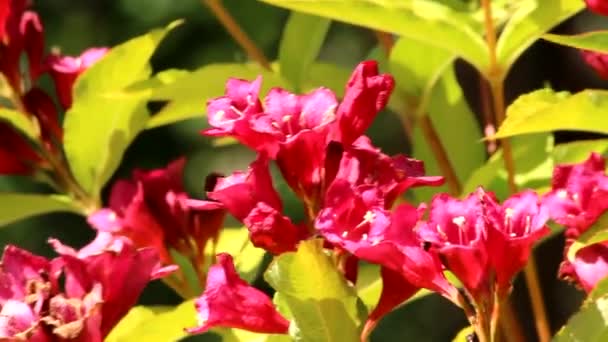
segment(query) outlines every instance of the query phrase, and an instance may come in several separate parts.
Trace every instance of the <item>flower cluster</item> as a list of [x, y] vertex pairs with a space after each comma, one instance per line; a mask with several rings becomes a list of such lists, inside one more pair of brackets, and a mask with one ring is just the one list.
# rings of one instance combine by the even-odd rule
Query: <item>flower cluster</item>
[[[156, 169], [148, 171], [140, 170], [133, 171], [133, 179], [118, 180], [111, 189], [108, 208], [104, 208], [89, 215], [88, 221], [100, 233], [107, 234], [113, 238], [128, 237], [136, 247], [152, 247], [158, 254], [164, 265], [175, 264], [171, 251], [178, 252], [192, 263], [200, 278], [204, 280], [205, 272], [200, 268], [209, 260], [205, 260], [205, 252], [210, 243], [215, 247], [225, 216], [225, 210], [223, 205], [217, 201], [192, 199], [185, 191], [182, 180], [186, 159], [180, 158], [168, 164], [166, 168]], [[207, 189], [213, 188], [217, 176], [213, 175], [207, 178]]]
[[[295, 250], [303, 239], [323, 237], [325, 248], [336, 256], [336, 266], [350, 282], [357, 283], [358, 260], [379, 264], [383, 281], [383, 290], [376, 308], [369, 316], [363, 335], [367, 335], [382, 316], [423, 287], [437, 292], [461, 306], [472, 303], [475, 310], [492, 311], [495, 294], [502, 298], [509, 293], [512, 278], [525, 265], [534, 242], [549, 231], [545, 225], [548, 216], [535, 193], [528, 191], [513, 196], [501, 205], [492, 194], [480, 189], [462, 201], [442, 194], [433, 199], [428, 220], [424, 220], [425, 205], [417, 207], [404, 203], [394, 207], [400, 195], [413, 186], [442, 185], [443, 178], [425, 176], [423, 162], [402, 155], [388, 156], [375, 147], [364, 133], [376, 115], [386, 104], [393, 87], [393, 79], [388, 75], [378, 74], [376, 62], [369, 61], [359, 64], [348, 82], [343, 100], [339, 102], [331, 91], [321, 87], [304, 95], [292, 94], [282, 89], [272, 89], [263, 100], [259, 100], [260, 78], [250, 82], [234, 79], [228, 80], [225, 96], [209, 101], [208, 108], [210, 128], [202, 133], [211, 136], [230, 136], [257, 152], [257, 158], [248, 169], [220, 179], [208, 196], [224, 205], [227, 211], [247, 226], [253, 244], [276, 255]], [[229, 299], [264, 296], [238, 278], [229, 257], [224, 254], [212, 271], [222, 275], [208, 277], [206, 290], [197, 303], [201, 325], [189, 331], [199, 333], [215, 326], [229, 326], [260, 332], [286, 332], [288, 326], [276, 311], [268, 308], [269, 299], [259, 299], [260, 305], [252, 305], [249, 301], [235, 300], [229, 308], [224, 303]], [[306, 215], [304, 222], [294, 222], [282, 213], [282, 201], [273, 184], [269, 167], [273, 160], [291, 189], [302, 202]], [[446, 269], [452, 271], [462, 283], [469, 297], [465, 299], [443, 274]]]
[[553, 174], [552, 191], [545, 195], [544, 201], [549, 209], [553, 220], [565, 227], [566, 246], [564, 252], [564, 260], [560, 268], [560, 276], [575, 281], [587, 292], [591, 291], [598, 281], [608, 275], [608, 242], [599, 242], [583, 247], [571, 256], [570, 249], [576, 240], [591, 229], [598, 220], [608, 209], [608, 178], [605, 174], [605, 160], [599, 155], [594, 153], [583, 163], [572, 165], [563, 165], [556, 167]]
[[136, 302], [145, 285], [150, 281], [163, 276], [172, 271], [171, 267], [161, 268], [155, 251], [151, 249], [136, 249], [128, 239], [109, 239], [101, 233], [91, 244], [78, 251], [63, 245], [58, 240], [50, 240], [59, 256], [51, 260], [30, 253], [13, 246], [7, 246], [2, 257], [0, 272], [0, 340], [41, 342], [52, 341], [103, 341], [112, 329]]
[[[7, 0], [0, 3], [0, 74], [7, 88], [2, 96], [12, 103], [18, 115], [23, 116], [25, 120], [32, 122], [38, 131], [38, 138], [35, 142], [27, 139], [6, 123], [0, 121], [0, 174], [31, 174], [38, 169], [46, 170], [50, 168], [48, 158], [59, 158], [63, 133], [60, 122], [60, 114], [50, 95], [37, 86], [41, 75], [49, 73], [53, 79], [56, 92], [63, 110], [67, 110], [71, 106], [72, 88], [76, 79], [79, 75], [107, 52], [107, 48], [96, 48], [87, 50], [79, 57], [63, 56], [57, 53], [45, 54], [44, 33], [42, 24], [37, 14], [29, 9], [29, 0]], [[27, 58], [27, 68], [22, 68], [22, 57], [24, 53]]]

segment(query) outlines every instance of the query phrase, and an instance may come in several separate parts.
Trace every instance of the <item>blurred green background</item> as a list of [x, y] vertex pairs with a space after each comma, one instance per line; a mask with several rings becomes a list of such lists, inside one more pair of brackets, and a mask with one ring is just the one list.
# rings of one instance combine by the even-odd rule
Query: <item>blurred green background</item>
[[[34, 7], [42, 19], [48, 47], [58, 48], [65, 54], [76, 55], [90, 46], [112, 46], [179, 18], [185, 18], [185, 24], [174, 31], [162, 44], [152, 61], [154, 69], [181, 68], [191, 70], [210, 63], [223, 62], [244, 62], [248, 58], [199, 0], [82, 0], [35, 1]], [[115, 178], [129, 177], [131, 169], [160, 167], [178, 156], [185, 155], [189, 158], [186, 175], [187, 188], [194, 196], [202, 196], [204, 177], [213, 170], [225, 173], [244, 168], [253, 158], [253, 154], [238, 146], [212, 147], [208, 138], [200, 136], [198, 132], [207, 125], [201, 107], [200, 118], [173, 125], [145, 131], [130, 148]], [[507, 82], [507, 100], [512, 100], [520, 94], [539, 88], [548, 83], [558, 90], [577, 90], [590, 87], [605, 87], [606, 83], [598, 79], [590, 69], [581, 63], [578, 52], [539, 41], [517, 63]], [[394, 313], [383, 320], [373, 336], [373, 341], [441, 341], [450, 340], [466, 323], [461, 312], [439, 297], [430, 296]], [[53, 255], [46, 242], [49, 237], [55, 237], [78, 248], [94, 235], [83, 218], [69, 214], [49, 214], [14, 223], [0, 229], [0, 245], [15, 244], [39, 254]], [[281, 34], [288, 12], [256, 1], [226, 0], [224, 4], [243, 28], [271, 60], [275, 59]], [[556, 236], [538, 247], [539, 268], [553, 330], [558, 329], [583, 298], [568, 285], [555, 279], [563, 247], [563, 240]], [[318, 59], [351, 68], [367, 57], [377, 44], [374, 33], [365, 29], [334, 22]], [[408, 152], [410, 148], [401, 131], [401, 125], [393, 113], [385, 112], [378, 117], [370, 133], [375, 143], [389, 153]], [[608, 26], [608, 19], [583, 13], [556, 28], [555, 32], [566, 33], [580, 32]], [[479, 112], [479, 80], [473, 69], [460, 62], [457, 69], [459, 78], [472, 108]], [[180, 299], [158, 281], [148, 287], [140, 301], [144, 304], [176, 304]], [[522, 279], [516, 282], [516, 305], [532, 342], [533, 323]], [[38, 191], [49, 190], [18, 177], [0, 177], [0, 190], [34, 189]], [[299, 216], [299, 207], [293, 197], [285, 202], [288, 214]], [[557, 142], [582, 138], [578, 135], [564, 133], [557, 136]], [[277, 184], [287, 197], [286, 184]]]

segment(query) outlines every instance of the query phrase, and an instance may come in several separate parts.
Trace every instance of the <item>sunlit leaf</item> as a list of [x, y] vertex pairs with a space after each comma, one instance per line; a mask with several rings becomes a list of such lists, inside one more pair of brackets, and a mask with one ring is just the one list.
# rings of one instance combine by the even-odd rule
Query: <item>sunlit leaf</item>
[[608, 294], [604, 294], [593, 299], [585, 301], [578, 312], [570, 318], [568, 322], [556, 335], [553, 340], [555, 342], [599, 342], [608, 340]]
[[144, 101], [137, 98], [108, 98], [105, 94], [117, 91], [150, 76], [150, 67], [148, 62], [160, 40], [177, 24], [173, 23], [166, 28], [154, 30], [147, 34], [135, 38], [115, 47], [106, 55], [78, 78], [74, 87], [74, 103], [68, 111], [64, 123], [64, 147], [71, 170], [81, 187], [96, 199], [101, 189], [119, 165], [124, 152], [136, 135], [145, 127], [148, 116]]
[[0, 192], [0, 227], [19, 220], [29, 217], [46, 213], [55, 212], [66, 212], [81, 213], [81, 210], [73, 203], [69, 197], [58, 195], [33, 194], [23, 193], [12, 193]]
[[[512, 153], [516, 171], [515, 180], [516, 185], [521, 188], [536, 188], [547, 185], [551, 177], [554, 164], [553, 160], [550, 156], [553, 149], [553, 137], [549, 134], [534, 134], [511, 139]], [[504, 166], [502, 151], [500, 148], [485, 164], [473, 172], [467, 181], [463, 184], [463, 194], [467, 194], [473, 192], [478, 186], [482, 186], [486, 189], [495, 192], [498, 198], [504, 199], [509, 195], [509, 191], [507, 183], [507, 173]]]
[[131, 309], [129, 313], [122, 319], [105, 340], [107, 342], [155, 341], [176, 341], [187, 335], [183, 328], [196, 327], [196, 313], [194, 304], [194, 300], [188, 300], [175, 307], [151, 307], [137, 306]]
[[486, 70], [488, 63], [488, 52], [484, 41], [481, 36], [481, 27], [465, 12], [460, 12], [444, 4], [438, 2], [423, 0], [411, 1], [371, 0], [318, 1], [310, 0], [294, 1], [272, 0], [260, 0], [267, 3], [286, 8], [374, 29], [397, 34], [433, 45], [463, 58], [481, 70]]
[[561, 22], [567, 19], [583, 9], [585, 5], [583, 1], [579, 0], [554, 0], [548, 1], [534, 0], [532, 1], [527, 1], [518, 9], [507, 23], [500, 36], [497, 43], [497, 62], [505, 71], [509, 70], [518, 57], [544, 34]]
[[597, 243], [608, 241], [608, 213], [604, 213], [583, 233], [569, 246], [567, 253], [567, 258], [571, 261], [575, 260], [577, 252], [583, 248], [591, 245]]
[[608, 151], [608, 139], [599, 139], [595, 140], [588, 140], [571, 142], [557, 145], [553, 151], [553, 156], [555, 164], [565, 164], [580, 163], [587, 159], [592, 152], [596, 152], [602, 154], [606, 154]]
[[563, 92], [556, 93], [549, 90], [543, 89], [519, 97], [507, 110], [507, 117], [495, 136], [499, 138], [530, 133], [564, 130], [584, 131], [602, 133], [608, 133], [608, 120], [606, 120], [606, 112], [608, 112], [608, 91], [587, 89], [573, 95]]
[[0, 108], [0, 122], [4, 121], [9, 123], [21, 133], [32, 140], [37, 140], [40, 134], [40, 129], [36, 123], [28, 118], [26, 114], [13, 110], [6, 108]]
[[284, 29], [279, 48], [279, 61], [281, 74], [285, 79], [289, 80], [294, 87], [295, 92], [300, 91], [302, 83], [305, 78], [311, 64], [315, 61], [322, 46], [329, 28], [331, 21], [325, 18], [320, 17], [297, 12], [292, 12], [288, 19]]
[[309, 240], [300, 243], [297, 252], [286, 253], [276, 257], [265, 274], [265, 279], [282, 297], [288, 306], [299, 332], [295, 337], [297, 341], [358, 341], [363, 318], [361, 310], [363, 305], [359, 302], [354, 288], [349, 285], [323, 250], [321, 240]]
[[542, 37], [544, 39], [558, 44], [580, 49], [589, 50], [604, 53], [608, 53], [608, 31], [603, 30], [601, 31], [596, 31], [575, 35], [567, 35], [547, 34]]

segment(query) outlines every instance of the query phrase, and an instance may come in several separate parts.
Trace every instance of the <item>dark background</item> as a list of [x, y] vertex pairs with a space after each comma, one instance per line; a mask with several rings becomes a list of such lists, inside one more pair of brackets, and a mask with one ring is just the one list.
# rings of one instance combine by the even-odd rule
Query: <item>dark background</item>
[[[184, 18], [186, 23], [174, 31], [162, 44], [152, 61], [155, 71], [170, 68], [194, 69], [210, 63], [247, 61], [247, 57], [205, 7], [197, 0], [126, 0], [108, 1], [94, 0], [82, 1], [55, 0], [35, 2], [34, 9], [39, 13], [45, 29], [47, 46], [61, 49], [65, 54], [76, 55], [90, 46], [112, 46], [179, 18]], [[189, 158], [186, 177], [187, 189], [195, 196], [201, 196], [204, 177], [213, 170], [225, 173], [246, 167], [254, 156], [237, 145], [211, 149], [210, 140], [199, 135], [198, 131], [205, 126], [204, 108], [200, 108], [202, 117], [173, 125], [145, 131], [130, 148], [115, 178], [128, 177], [134, 167], [147, 168], [160, 167], [178, 156], [185, 155]], [[550, 84], [554, 89], [575, 91], [592, 87], [605, 87], [607, 83], [597, 78], [591, 69], [582, 63], [577, 51], [540, 41], [528, 50], [516, 64], [507, 81], [506, 91], [509, 102], [521, 94]], [[406, 340], [417, 341], [449, 341], [466, 322], [461, 312], [439, 297], [430, 296], [388, 316], [381, 324], [373, 336], [376, 341]], [[46, 241], [50, 237], [56, 237], [68, 244], [78, 247], [89, 241], [94, 234], [81, 216], [67, 214], [48, 214], [11, 224], [0, 229], [0, 245], [11, 243], [39, 254], [53, 255]], [[563, 241], [559, 236], [542, 244], [537, 251], [547, 307], [551, 317], [553, 330], [558, 330], [583, 297], [569, 285], [554, 278], [562, 255]], [[271, 60], [276, 59], [282, 28], [289, 12], [256, 1], [228, 0], [224, 4]], [[366, 29], [333, 22], [319, 59], [351, 67], [367, 56], [376, 43], [374, 34]], [[409, 152], [409, 146], [402, 134], [398, 121], [390, 112], [379, 116], [370, 133], [376, 143], [388, 153]], [[608, 19], [587, 13], [581, 13], [554, 30], [560, 33], [577, 33], [608, 26]], [[459, 62], [457, 72], [472, 108], [479, 111], [479, 83], [477, 74], [463, 62]], [[180, 299], [160, 283], [153, 283], [139, 300], [144, 304], [175, 304]], [[522, 321], [531, 335], [533, 324], [522, 279], [517, 279], [515, 297]], [[47, 190], [18, 177], [0, 177], [0, 190], [30, 189], [41, 191]], [[561, 133], [556, 136], [558, 142], [589, 137], [581, 134]], [[288, 205], [287, 211], [298, 216], [298, 208]]]

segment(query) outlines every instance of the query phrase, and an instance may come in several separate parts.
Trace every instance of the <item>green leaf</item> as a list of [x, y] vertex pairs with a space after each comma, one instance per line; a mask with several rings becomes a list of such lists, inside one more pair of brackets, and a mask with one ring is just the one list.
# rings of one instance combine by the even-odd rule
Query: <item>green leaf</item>
[[26, 114], [13, 110], [6, 108], [0, 108], [0, 121], [5, 121], [12, 125], [16, 129], [21, 133], [33, 141], [35, 141], [39, 138], [40, 134], [40, 129], [35, 121], [29, 119]]
[[554, 163], [557, 165], [560, 164], [565, 164], [578, 163], [582, 162], [588, 158], [591, 152], [596, 152], [602, 154], [606, 154], [608, 151], [608, 139], [599, 139], [597, 140], [592, 140], [578, 141], [567, 143], [557, 145], [553, 152]]
[[265, 274], [265, 279], [280, 295], [284, 300], [289, 308], [298, 331], [296, 341], [359, 341], [360, 327], [363, 320], [360, 302], [357, 297], [354, 288], [350, 286], [336, 268], [329, 256], [324, 253], [321, 240], [309, 240], [300, 243], [297, 252], [287, 253], [277, 256]]
[[608, 30], [603, 30], [601, 31], [596, 31], [575, 35], [567, 35], [547, 34], [542, 37], [544, 39], [558, 44], [580, 49], [589, 50], [604, 53], [608, 53]]
[[187, 335], [183, 328], [193, 327], [196, 326], [196, 313], [194, 303], [194, 299], [183, 302], [175, 307], [153, 307], [137, 306], [131, 309], [128, 313], [109, 334], [105, 341], [111, 342], [152, 341], [175, 341]]
[[547, 132], [559, 130], [565, 130], [584, 131], [602, 133], [608, 133], [608, 121], [605, 114], [608, 110], [608, 91], [587, 89], [572, 95], [565, 92], [556, 93], [547, 89], [542, 89], [519, 97], [507, 110], [507, 117], [496, 134], [495, 138], [502, 138], [510, 136], [539, 132]]
[[213, 329], [212, 331], [217, 334], [221, 336], [223, 342], [289, 342], [293, 340], [288, 335], [256, 333], [244, 330], [232, 328], [233, 329], [225, 329]]
[[604, 213], [595, 221], [591, 227], [590, 227], [574, 241], [567, 251], [567, 257], [569, 261], [574, 261], [577, 252], [581, 249], [590, 245], [601, 242], [608, 241], [608, 213]]
[[349, 80], [352, 70], [346, 68], [335, 64], [318, 62], [311, 65], [303, 82], [302, 90], [306, 92], [322, 86], [329, 88], [339, 97], [343, 97], [348, 79]]
[[[553, 149], [553, 137], [549, 134], [534, 134], [511, 139], [512, 153], [516, 171], [515, 181], [519, 188], [536, 188], [546, 185], [551, 177], [554, 163], [550, 156]], [[507, 173], [504, 167], [504, 163], [502, 155], [502, 150], [499, 149], [485, 164], [473, 172], [463, 186], [463, 194], [467, 194], [472, 192], [479, 186], [483, 186], [488, 190], [494, 191], [498, 198], [505, 199], [509, 194], [507, 183]]]
[[466, 327], [459, 331], [452, 341], [453, 342], [465, 342], [469, 341], [468, 335], [469, 336], [475, 334], [475, 330], [474, 330], [473, 326], [466, 326]]
[[544, 34], [561, 22], [572, 16], [584, 8], [584, 2], [579, 0], [560, 0], [544, 1], [537, 0], [533, 1], [528, 1], [518, 9], [505, 26], [497, 42], [497, 61], [504, 71], [506, 73], [521, 54], [527, 49]]
[[556, 335], [553, 340], [555, 342], [600, 342], [608, 340], [608, 295], [605, 294], [597, 298], [585, 301], [578, 313], [572, 316], [567, 323]]
[[261, 1], [282, 7], [374, 29], [396, 34], [430, 44], [463, 58], [480, 70], [486, 70], [488, 63], [488, 50], [480, 34], [481, 28], [471, 17], [468, 13], [458, 11], [438, 2], [422, 0], [413, 1], [371, 0], [316, 1], [312, 0], [296, 1], [270, 0]]
[[279, 48], [279, 62], [281, 75], [291, 82], [296, 92], [300, 92], [302, 83], [306, 76], [310, 66], [316, 59], [322, 46], [329, 28], [331, 21], [327, 19], [316, 16], [296, 12], [292, 12], [288, 19], [284, 29]]
[[69, 197], [58, 195], [31, 194], [23, 193], [10, 193], [0, 192], [0, 227], [19, 220], [29, 217], [46, 213], [55, 212], [65, 212], [82, 213], [80, 209], [73, 203]]
[[197, 295], [202, 293], [204, 284], [201, 284], [199, 280], [197, 275], [196, 270], [190, 259], [185, 256], [174, 249], [170, 249], [169, 252], [174, 263], [179, 267], [179, 271], [184, 277], [191, 290], [189, 293], [191, 295]]
[[145, 104], [140, 98], [112, 98], [107, 95], [148, 77], [150, 73], [148, 61], [161, 39], [177, 24], [173, 23], [164, 29], [154, 30], [147, 34], [137, 37], [111, 49], [109, 53], [85, 72], [78, 78], [74, 87], [74, 103], [68, 111], [64, 123], [64, 148], [72, 173], [82, 188], [97, 199], [101, 189], [119, 165], [125, 151], [137, 134], [145, 127], [148, 116]]

